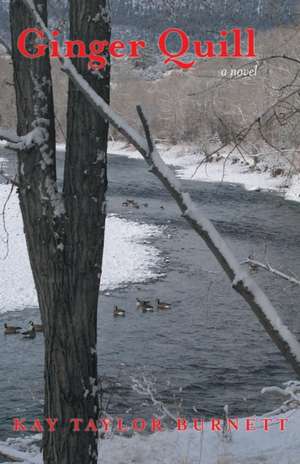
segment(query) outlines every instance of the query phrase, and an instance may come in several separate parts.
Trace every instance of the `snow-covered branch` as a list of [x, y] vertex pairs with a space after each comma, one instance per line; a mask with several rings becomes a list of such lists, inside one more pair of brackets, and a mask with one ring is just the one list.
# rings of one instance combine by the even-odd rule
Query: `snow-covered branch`
[[137, 393], [142, 396], [146, 397], [150, 399], [153, 406], [158, 410], [159, 414], [162, 414], [162, 417], [167, 417], [173, 421], [173, 422], [177, 423], [177, 417], [166, 407], [162, 401], [156, 399], [155, 394], [155, 389], [153, 384], [143, 376], [142, 381], [132, 377], [133, 384], [132, 389]]
[[283, 397], [288, 397], [288, 399], [277, 409], [267, 414], [267, 415], [272, 417], [300, 407], [300, 382], [296, 381], [290, 381], [283, 384], [283, 388], [274, 386], [270, 387], [267, 387], [262, 390], [262, 394], [274, 394], [279, 395]]
[[[152, 141], [148, 124], [141, 110], [138, 110], [146, 133], [146, 137], [141, 136], [136, 130], [129, 126], [123, 118], [111, 109], [108, 105], [93, 89], [77, 70], [68, 58], [60, 58], [63, 70], [99, 114], [108, 121], [135, 146], [142, 155], [152, 171], [160, 180], [175, 200], [183, 216], [195, 231], [205, 242], [227, 275], [233, 287], [244, 299], [249, 305], [265, 329], [287, 360], [293, 367], [296, 373], [300, 376], [300, 343], [281, 320], [277, 312], [268, 298], [256, 283], [242, 267], [212, 223], [194, 204], [190, 196], [182, 187], [181, 183], [174, 173], [163, 161], [156, 147]], [[52, 38], [50, 33], [31, 0], [23, 0], [30, 10], [37, 22], [49, 39]]]
[[265, 264], [258, 261], [254, 259], [249, 258], [241, 263], [243, 265], [245, 264], [250, 266], [255, 269], [255, 268], [259, 268], [269, 272], [293, 284], [298, 285], [300, 286], [300, 281], [295, 278], [292, 276], [286, 274], [274, 268], [269, 264], [267, 263]]
[[14, 130], [10, 129], [0, 128], [0, 140], [5, 142], [3, 147], [15, 151], [28, 151], [36, 146], [40, 146], [44, 143], [45, 139], [45, 128], [38, 126], [40, 127], [35, 127], [32, 131], [27, 134], [23, 136], [18, 136]]

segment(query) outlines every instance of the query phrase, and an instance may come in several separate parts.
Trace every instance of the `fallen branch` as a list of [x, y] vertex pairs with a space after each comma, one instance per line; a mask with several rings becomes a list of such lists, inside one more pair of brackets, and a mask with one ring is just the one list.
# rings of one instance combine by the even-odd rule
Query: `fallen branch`
[[264, 388], [261, 393], [263, 394], [271, 394], [273, 393], [285, 397], [289, 397], [280, 407], [273, 411], [265, 415], [272, 417], [290, 411], [294, 411], [295, 409], [299, 409], [300, 405], [300, 382], [296, 381], [291, 381], [283, 384], [284, 388], [273, 386]]
[[[138, 132], [127, 124], [125, 120], [110, 107], [94, 90], [77, 70], [69, 59], [61, 56], [60, 61], [62, 65], [62, 69], [69, 77], [78, 90], [84, 95], [86, 99], [102, 117], [109, 121], [127, 140], [131, 142], [144, 158], [151, 170], [163, 184], [175, 200], [184, 218], [205, 242], [227, 275], [234, 289], [241, 295], [251, 308], [267, 332], [296, 373], [300, 377], [300, 344], [296, 338], [283, 323], [269, 299], [247, 272], [243, 270], [239, 262], [234, 256], [224, 240], [213, 225], [193, 203], [189, 194], [183, 190], [181, 183], [176, 177], [174, 173], [163, 161], [159, 154], [157, 149], [152, 140], [148, 123], [140, 107], [138, 110], [147, 138], [142, 137]], [[23, 0], [29, 9], [34, 18], [49, 40], [53, 40], [51, 34], [36, 9], [32, 0]]]
[[260, 262], [253, 259], [248, 258], [248, 259], [242, 262], [241, 265], [249, 265], [253, 268], [260, 268], [269, 272], [283, 279], [288, 281], [293, 284], [298, 285], [300, 286], [300, 281], [295, 278], [284, 273], [270, 266], [270, 264], [265, 264]]

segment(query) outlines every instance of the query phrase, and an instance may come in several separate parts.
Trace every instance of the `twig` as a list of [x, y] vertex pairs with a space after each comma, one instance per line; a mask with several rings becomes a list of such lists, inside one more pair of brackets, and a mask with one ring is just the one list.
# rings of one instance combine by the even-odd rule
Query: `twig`
[[9, 254], [9, 233], [7, 229], [5, 215], [7, 206], [9, 201], [11, 197], [15, 186], [12, 184], [8, 197], [7, 197], [3, 206], [2, 212], [1, 214], [3, 223], [3, 227], [6, 237], [5, 241], [6, 247], [6, 252], [3, 258], [1, 258], [2, 261], [6, 260]]
[[299, 280], [280, 271], [274, 268], [267, 263], [265, 264], [253, 259], [248, 258], [247, 260], [246, 260], [241, 263], [242, 265], [247, 264], [254, 267], [259, 268], [260, 268], [273, 274], [296, 285], [300, 286], [300, 282]]

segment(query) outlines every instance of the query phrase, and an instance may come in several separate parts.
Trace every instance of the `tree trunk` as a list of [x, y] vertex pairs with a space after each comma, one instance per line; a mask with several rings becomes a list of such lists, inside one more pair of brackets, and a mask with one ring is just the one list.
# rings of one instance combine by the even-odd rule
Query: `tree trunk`
[[[55, 124], [50, 66], [48, 57], [31, 60], [23, 57], [17, 50], [17, 38], [24, 29], [36, 25], [21, 0], [11, 0], [11, 21], [14, 75], [16, 90], [18, 121], [18, 134], [23, 135], [31, 131], [33, 126], [41, 127], [44, 140], [30, 152], [21, 152], [18, 156], [19, 194], [29, 255], [37, 291], [42, 321], [45, 326], [45, 417], [58, 419], [57, 431], [51, 434], [45, 426], [43, 445], [44, 464], [95, 464], [97, 460], [98, 433], [83, 431], [89, 420], [98, 418], [97, 361], [96, 347], [97, 339], [97, 307], [102, 265], [105, 219], [105, 197], [107, 184], [106, 163], [108, 124], [86, 101], [79, 91], [70, 82], [67, 122], [67, 144], [63, 192], [58, 192], [56, 178], [55, 151]], [[110, 40], [110, 22], [107, 10], [106, 0], [92, 0], [88, 2], [70, 0], [70, 22], [71, 38], [83, 39], [87, 44], [96, 39]], [[77, 59], [73, 62], [97, 93], [109, 102], [110, 69], [95, 73], [88, 70], [87, 60]], [[35, 4], [43, 19], [47, 22], [47, 0], [36, 0]], [[82, 419], [81, 432], [75, 433], [70, 421], [75, 418]]]

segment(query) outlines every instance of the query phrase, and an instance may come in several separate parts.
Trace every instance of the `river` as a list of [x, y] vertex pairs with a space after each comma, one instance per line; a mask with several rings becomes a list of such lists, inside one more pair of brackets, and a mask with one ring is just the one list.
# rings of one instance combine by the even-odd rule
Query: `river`
[[[193, 415], [195, 407], [204, 414], [222, 415], [224, 405], [229, 405], [231, 415], [245, 415], [265, 412], [279, 405], [279, 399], [261, 396], [260, 391], [264, 386], [277, 385], [295, 377], [283, 358], [267, 336], [246, 304], [232, 289], [228, 280], [204, 244], [181, 217], [175, 204], [152, 174], [148, 172], [143, 161], [114, 155], [109, 158], [109, 213], [138, 222], [165, 226], [164, 235], [151, 240], [161, 253], [160, 278], [102, 294], [99, 300], [98, 344], [99, 372], [103, 379], [103, 401], [111, 413], [121, 416], [150, 417], [155, 411], [149, 399], [137, 393], [132, 387], [135, 381], [150, 384], [156, 398], [163, 401], [170, 409], [188, 417]], [[205, 183], [184, 180], [186, 188], [219, 230], [241, 260], [253, 253], [259, 259], [267, 259], [275, 267], [300, 277], [300, 205], [270, 193], [248, 192], [238, 185]], [[0, 334], [0, 440], [11, 435], [11, 420], [14, 416], [31, 418], [42, 413], [43, 357], [43, 340], [40, 336], [32, 343], [22, 344], [22, 340]], [[255, 276], [293, 332], [300, 338], [300, 318], [299, 303], [300, 289], [265, 272], [258, 272]], [[152, 300], [158, 298], [172, 303], [172, 310], [144, 314], [136, 310], [135, 297]], [[38, 318], [38, 308], [26, 308], [22, 311], [0, 314], [0, 325], [12, 319], [22, 325], [29, 320]], [[114, 319], [111, 310], [116, 303], [127, 310], [127, 317]], [[121, 205], [127, 198], [134, 199], [141, 205], [140, 209], [127, 208]], [[12, 160], [6, 168], [11, 173], [15, 168]], [[61, 159], [58, 163], [61, 177], [62, 165]]]

